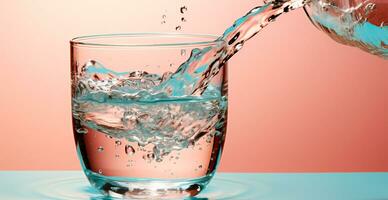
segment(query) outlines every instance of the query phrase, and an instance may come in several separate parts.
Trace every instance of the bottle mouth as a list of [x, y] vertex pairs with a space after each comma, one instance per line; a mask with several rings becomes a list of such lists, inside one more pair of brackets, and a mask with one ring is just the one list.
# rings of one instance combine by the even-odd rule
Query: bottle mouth
[[72, 46], [81, 47], [129, 47], [127, 48], [136, 47], [194, 47], [201, 47], [221, 45], [225, 42], [219, 37], [215, 35], [199, 34], [191, 34], [169, 33], [121, 33], [119, 34], [108, 34], [94, 35], [82, 36], [74, 38], [70, 41]]

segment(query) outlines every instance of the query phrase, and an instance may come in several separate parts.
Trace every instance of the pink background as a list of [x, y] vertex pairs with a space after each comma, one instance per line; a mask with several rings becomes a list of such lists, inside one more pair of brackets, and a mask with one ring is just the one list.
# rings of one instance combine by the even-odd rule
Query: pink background
[[[226, 145], [220, 167], [222, 171], [292, 172], [311, 171], [388, 171], [388, 61], [352, 48], [337, 44], [312, 26], [303, 11], [299, 10], [282, 17], [247, 44], [243, 50], [230, 61], [229, 86], [230, 90], [229, 125]], [[80, 169], [71, 130], [69, 48], [68, 40], [79, 35], [103, 33], [161, 31], [173, 32], [179, 20], [179, 6], [186, 5], [189, 9], [186, 15], [188, 22], [184, 23], [182, 32], [220, 34], [237, 18], [257, 4], [256, 0], [233, 1], [229, 0], [196, 1], [178, 0], [146, 0], [78, 1], [20, 0], [20, 1], [0, 1], [0, 63], [1, 67], [0, 102], [0, 170]], [[161, 15], [167, 13], [167, 24], [161, 25]]]

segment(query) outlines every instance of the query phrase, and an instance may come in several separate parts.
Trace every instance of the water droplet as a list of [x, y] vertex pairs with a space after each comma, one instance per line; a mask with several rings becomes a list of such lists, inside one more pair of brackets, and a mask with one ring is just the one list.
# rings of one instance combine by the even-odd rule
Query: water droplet
[[98, 172], [99, 174], [103, 174], [103, 173], [102, 169], [99, 169]]
[[181, 54], [182, 56], [186, 55], [186, 50], [185, 49], [181, 49]]
[[201, 169], [202, 167], [202, 165], [200, 165], [197, 167]]
[[163, 13], [162, 18], [161, 24], [165, 24], [166, 22], [166, 17], [168, 17], [164, 14]]
[[186, 6], [182, 6], [180, 9], [180, 12], [183, 14], [188, 10]]
[[104, 150], [105, 149], [101, 146], [100, 146], [97, 148], [98, 152], [103, 152]]
[[109, 135], [105, 135], [106, 138], [112, 139], [113, 137]]
[[80, 134], [85, 134], [85, 136], [88, 132], [88, 130], [84, 128], [80, 128], [75, 131]]
[[185, 17], [182, 17], [181, 20], [182, 22], [186, 22], [187, 21]]
[[119, 140], [116, 140], [115, 143], [116, 146], [119, 146], [123, 143]]
[[180, 31], [182, 27], [179, 25], [178, 27], [177, 25], [175, 29], [178, 31]]
[[115, 157], [118, 158], [121, 156], [117, 154], [116, 153]]
[[128, 155], [133, 155], [135, 153], [135, 149], [130, 145], [126, 145], [125, 148], [125, 153]]
[[199, 147], [200, 152], [202, 149], [202, 147]]

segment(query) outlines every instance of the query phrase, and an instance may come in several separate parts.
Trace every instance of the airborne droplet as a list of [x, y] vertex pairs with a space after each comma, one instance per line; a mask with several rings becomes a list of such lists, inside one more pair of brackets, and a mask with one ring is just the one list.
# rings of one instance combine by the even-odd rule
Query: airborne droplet
[[180, 9], [181, 14], [183, 14], [188, 10], [186, 6], [182, 6]]
[[163, 13], [162, 18], [161, 24], [165, 24], [166, 22], [166, 17], [168, 17], [164, 14]]
[[181, 49], [181, 54], [182, 56], [186, 55], [186, 50], [185, 49]]

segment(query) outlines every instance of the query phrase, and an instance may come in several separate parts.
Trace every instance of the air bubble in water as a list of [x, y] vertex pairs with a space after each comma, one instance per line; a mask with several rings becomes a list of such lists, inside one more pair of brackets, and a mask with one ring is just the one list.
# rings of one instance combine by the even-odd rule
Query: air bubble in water
[[123, 124], [127, 129], [131, 129], [135, 128], [135, 127], [137, 123], [137, 113], [132, 111], [126, 111], [128, 112], [124, 112], [122, 120]]
[[97, 148], [98, 152], [103, 152], [104, 150], [105, 149], [101, 146], [100, 146]]
[[143, 159], [149, 162], [150, 162], [155, 159], [155, 154], [153, 153], [148, 153], [148, 154], [143, 156]]
[[102, 169], [99, 169], [98, 172], [100, 174], [102, 174], [103, 173]]
[[135, 153], [135, 149], [130, 145], [126, 145], [125, 148], [125, 153], [128, 155], [133, 155]]
[[75, 131], [80, 134], [85, 134], [85, 136], [88, 132], [88, 130], [84, 128], [80, 128]]
[[180, 12], [183, 14], [188, 10], [186, 6], [182, 6], [180, 9]]
[[206, 140], [207, 143], [211, 143], [213, 138], [213, 136], [214, 135], [211, 134], [207, 135]]

